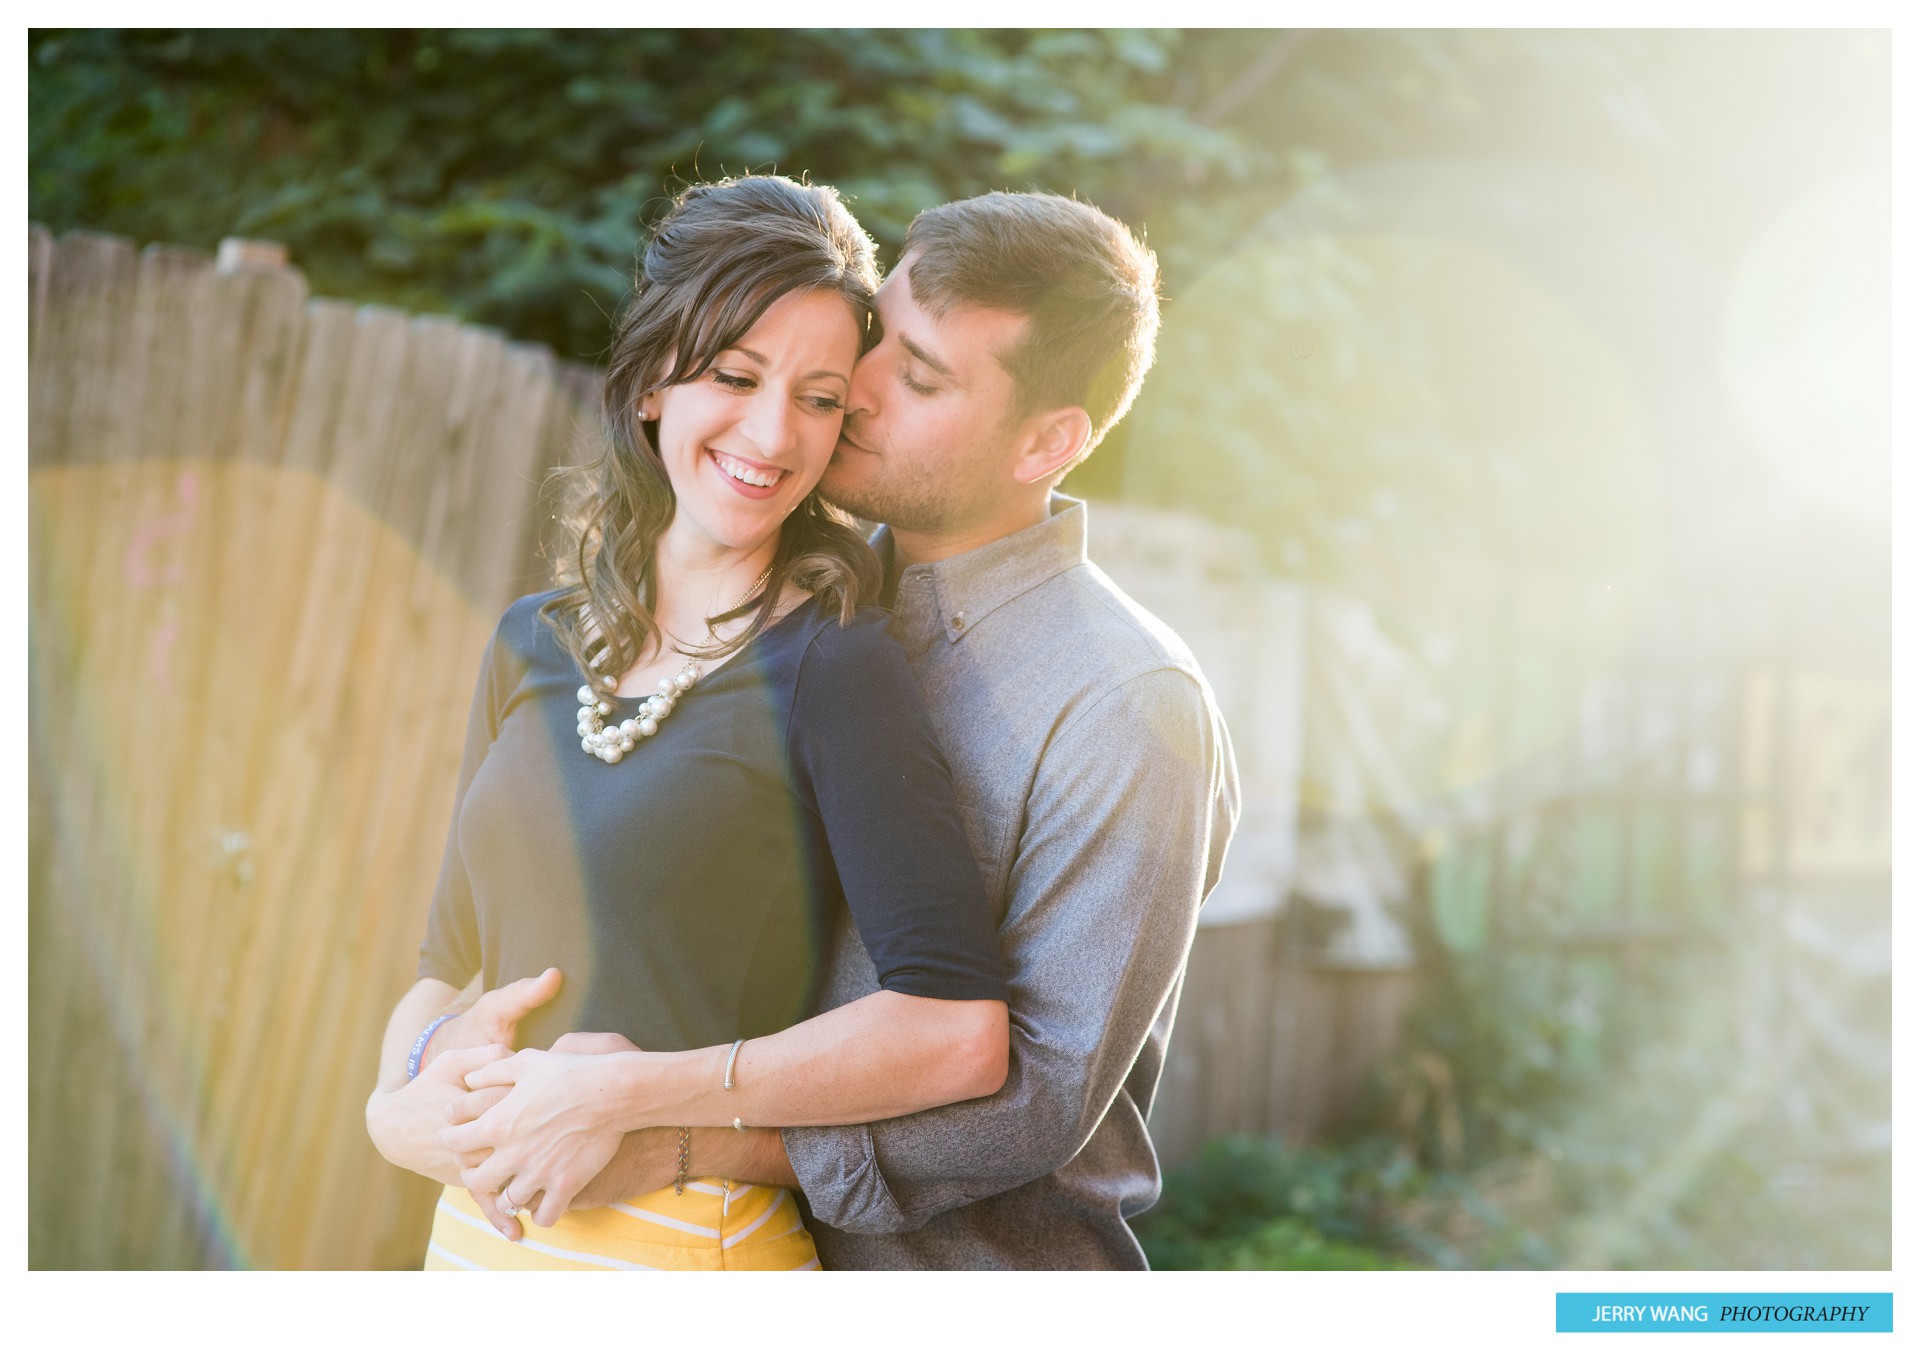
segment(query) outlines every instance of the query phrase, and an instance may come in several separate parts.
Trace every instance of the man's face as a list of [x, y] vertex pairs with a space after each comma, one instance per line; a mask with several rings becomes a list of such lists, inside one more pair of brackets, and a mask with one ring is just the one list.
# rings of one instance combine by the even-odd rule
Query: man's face
[[1014, 442], [1009, 416], [1015, 385], [997, 357], [1021, 340], [1027, 321], [1024, 315], [961, 305], [937, 318], [916, 301], [910, 283], [911, 254], [879, 289], [876, 304], [884, 337], [855, 367], [840, 441], [819, 486], [827, 499], [861, 517], [913, 533], [962, 531], [1000, 512], [1019, 487], [1013, 476]]

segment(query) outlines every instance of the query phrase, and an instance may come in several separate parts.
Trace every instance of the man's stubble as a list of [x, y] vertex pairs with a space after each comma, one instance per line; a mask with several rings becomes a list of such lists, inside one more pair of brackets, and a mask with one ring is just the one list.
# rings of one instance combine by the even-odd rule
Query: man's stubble
[[819, 489], [825, 500], [863, 520], [884, 524], [895, 530], [922, 535], [952, 533], [991, 513], [997, 501], [989, 483], [967, 483], [958, 476], [931, 472], [898, 474], [844, 487], [833, 485], [831, 471]]

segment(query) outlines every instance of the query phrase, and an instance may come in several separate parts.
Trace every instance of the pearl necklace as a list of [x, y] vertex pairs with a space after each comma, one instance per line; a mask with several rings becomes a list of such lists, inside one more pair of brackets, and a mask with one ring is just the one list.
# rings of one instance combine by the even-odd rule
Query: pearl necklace
[[[577, 725], [583, 751], [612, 766], [659, 730], [659, 724], [673, 711], [679, 697], [691, 689], [702, 674], [696, 660], [690, 655], [684, 668], [673, 676], [660, 678], [656, 693], [643, 699], [635, 715], [608, 729], [603, 720], [613, 712], [611, 703], [589, 685], [579, 686]], [[770, 580], [773, 569], [771, 564], [730, 608], [738, 610]], [[607, 692], [617, 687], [618, 680], [609, 674], [600, 678]], [[712, 623], [708, 623], [709, 636], [713, 636]]]

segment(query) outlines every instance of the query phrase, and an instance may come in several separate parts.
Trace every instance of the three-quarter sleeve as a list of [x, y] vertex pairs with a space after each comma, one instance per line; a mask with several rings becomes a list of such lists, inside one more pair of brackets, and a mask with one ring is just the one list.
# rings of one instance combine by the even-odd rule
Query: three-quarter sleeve
[[473, 892], [461, 848], [460, 834], [461, 816], [471, 784], [499, 731], [499, 721], [512, 676], [507, 630], [526, 603], [518, 602], [502, 617], [483, 655], [468, 717], [461, 760], [440, 871], [429, 910], [426, 934], [419, 952], [418, 977], [438, 979], [462, 987], [481, 967], [481, 948]]
[[883, 612], [863, 610], [851, 625], [825, 624], [814, 637], [800, 663], [787, 744], [797, 790], [818, 811], [854, 925], [873, 960], [880, 987], [906, 994], [951, 1000], [1007, 999], [1008, 989], [996, 928], [954, 795], [952, 777], [902, 651], [886, 632]]

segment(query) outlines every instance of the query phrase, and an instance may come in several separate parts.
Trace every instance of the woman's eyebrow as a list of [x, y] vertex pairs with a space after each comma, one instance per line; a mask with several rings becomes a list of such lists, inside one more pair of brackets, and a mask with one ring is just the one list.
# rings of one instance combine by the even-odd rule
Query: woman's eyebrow
[[[845, 383], [850, 382], [848, 375], [840, 371], [821, 369], [806, 373], [800, 378], [808, 380], [822, 378], [837, 379]], [[725, 350], [738, 353], [764, 367], [769, 364], [767, 358], [754, 350], [741, 347], [733, 347]]]

